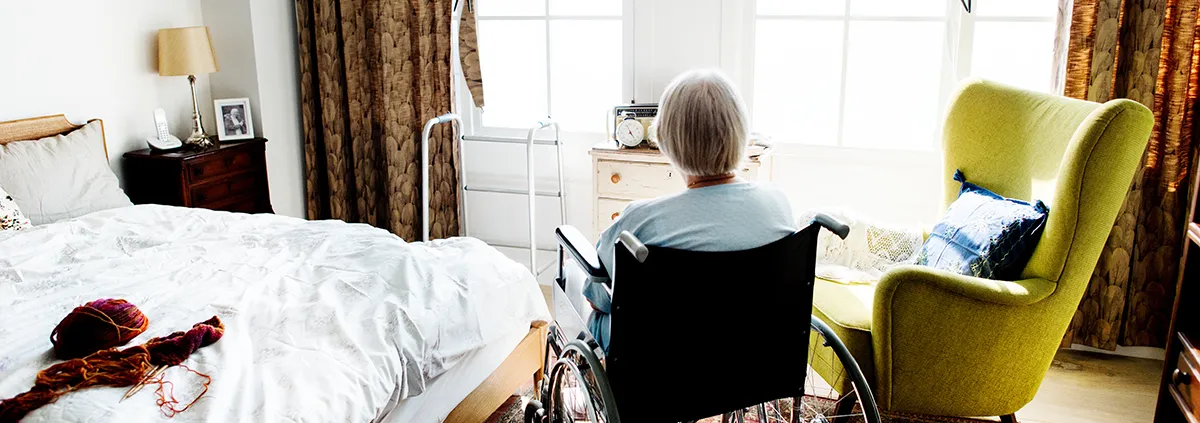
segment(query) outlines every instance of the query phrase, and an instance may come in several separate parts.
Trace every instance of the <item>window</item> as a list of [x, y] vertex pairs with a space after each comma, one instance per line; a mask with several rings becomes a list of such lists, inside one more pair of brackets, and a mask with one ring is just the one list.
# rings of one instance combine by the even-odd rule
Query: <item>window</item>
[[627, 64], [624, 42], [626, 30], [623, 17], [626, 0], [476, 0], [481, 63], [487, 105], [479, 114], [477, 129], [496, 128], [527, 128], [547, 114], [559, 122], [564, 131], [587, 132], [603, 132], [605, 111], [622, 102], [628, 91]]
[[867, 148], [924, 150], [935, 147], [946, 100], [961, 78], [978, 76], [1031, 89], [1049, 91], [1051, 83], [1056, 0], [975, 0], [972, 14], [965, 13], [959, 0], [825, 0], [821, 1], [757, 0], [754, 16], [754, 64], [751, 100], [755, 129], [780, 141], [816, 145]]

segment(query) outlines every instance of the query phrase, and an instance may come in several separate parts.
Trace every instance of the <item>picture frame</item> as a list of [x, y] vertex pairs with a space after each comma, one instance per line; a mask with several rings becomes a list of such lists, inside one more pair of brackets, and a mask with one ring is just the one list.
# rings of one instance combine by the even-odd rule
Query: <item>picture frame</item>
[[214, 110], [216, 117], [217, 136], [220, 141], [227, 141], [251, 139], [255, 137], [252, 122], [250, 102], [249, 98], [234, 98], [230, 99], [214, 99]]

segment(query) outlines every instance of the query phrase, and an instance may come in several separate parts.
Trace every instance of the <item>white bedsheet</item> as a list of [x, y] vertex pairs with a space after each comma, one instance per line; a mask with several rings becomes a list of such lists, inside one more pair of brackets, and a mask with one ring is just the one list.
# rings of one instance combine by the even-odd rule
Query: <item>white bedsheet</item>
[[[98, 212], [76, 219], [19, 232], [0, 233], [0, 398], [9, 398], [30, 388], [37, 371], [53, 363], [48, 336], [53, 326], [75, 306], [99, 298], [124, 298], [138, 305], [151, 319], [150, 329], [129, 345], [179, 330], [217, 314], [227, 327], [223, 339], [197, 352], [184, 364], [213, 378], [209, 392], [189, 410], [176, 416], [173, 421], [231, 422], [236, 421], [369, 421], [385, 414], [400, 400], [422, 393], [427, 383], [485, 345], [506, 337], [536, 321], [550, 318], [537, 284], [527, 269], [477, 240], [468, 238], [409, 244], [381, 229], [335, 221], [308, 221], [272, 215], [250, 215], [157, 206], [136, 206]], [[92, 388], [69, 394], [27, 416], [26, 421], [167, 421], [156, 406], [153, 386], [120, 403], [123, 388]], [[176, 366], [166, 376], [176, 384], [176, 397], [186, 404], [198, 391], [200, 379]]]
[[426, 391], [420, 395], [403, 400], [386, 416], [379, 421], [383, 423], [442, 423], [459, 403], [478, 387], [495, 371], [530, 332], [526, 330], [517, 331], [467, 355], [457, 365], [441, 375], [427, 382]]

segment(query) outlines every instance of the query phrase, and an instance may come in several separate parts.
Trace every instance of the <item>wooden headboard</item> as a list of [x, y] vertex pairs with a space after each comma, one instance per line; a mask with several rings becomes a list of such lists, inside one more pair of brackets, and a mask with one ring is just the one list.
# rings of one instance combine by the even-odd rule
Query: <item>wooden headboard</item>
[[[76, 125], [67, 120], [64, 114], [46, 116], [0, 122], [0, 145], [16, 141], [22, 141], [35, 140], [67, 133], [82, 127], [84, 125]], [[94, 119], [87, 122], [99, 121], [106, 155], [107, 151], [106, 139], [104, 133], [103, 122], [99, 119]]]

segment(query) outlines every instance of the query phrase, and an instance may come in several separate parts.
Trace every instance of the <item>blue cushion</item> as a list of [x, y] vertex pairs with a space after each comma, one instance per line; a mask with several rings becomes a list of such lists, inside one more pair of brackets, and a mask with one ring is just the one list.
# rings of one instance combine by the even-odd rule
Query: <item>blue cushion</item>
[[967, 182], [961, 171], [956, 171], [954, 179], [962, 183], [958, 199], [949, 207], [941, 221], [936, 224], [928, 238], [917, 255], [917, 264], [929, 266], [961, 274], [991, 279], [1010, 280], [1018, 279], [1040, 239], [1048, 214], [1048, 209], [1041, 200], [1032, 204], [1020, 200], [1005, 198], [977, 185]]

